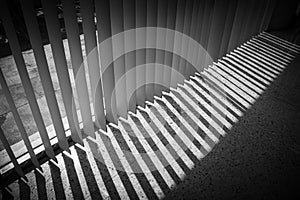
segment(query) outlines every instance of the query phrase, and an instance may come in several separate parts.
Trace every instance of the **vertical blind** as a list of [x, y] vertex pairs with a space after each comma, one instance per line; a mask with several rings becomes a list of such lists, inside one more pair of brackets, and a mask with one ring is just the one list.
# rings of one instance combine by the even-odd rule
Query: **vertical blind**
[[[201, 71], [213, 62], [238, 46], [254, 35], [267, 29], [276, 2], [272, 0], [259, 1], [217, 0], [90, 0], [64, 0], [60, 1], [50, 0], [28, 0], [18, 2], [21, 8], [25, 25], [38, 70], [41, 82], [56, 135], [59, 147], [64, 150], [69, 151], [69, 147], [61, 114], [55, 94], [47, 60], [43, 45], [43, 40], [37, 16], [37, 8], [42, 9], [48, 37], [58, 78], [68, 124], [73, 141], [82, 143], [82, 136], [79, 122], [82, 121], [84, 134], [95, 138], [95, 127], [106, 130], [106, 122], [117, 123], [118, 117], [126, 118], [128, 111], [135, 112], [136, 106], [144, 106], [146, 101], [153, 101], [154, 96], [159, 96], [171, 87], [175, 87], [185, 79], [197, 71]], [[46, 153], [50, 158], [55, 159], [53, 150], [24, 60], [12, 13], [15, 11], [11, 7], [9, 1], [1, 0], [0, 12], [1, 19], [18, 72], [36, 125]], [[32, 162], [38, 168], [39, 164], [9, 89], [2, 71], [0, 71], [0, 83]], [[0, 129], [0, 138], [15, 169], [20, 176], [24, 174], [6, 137], [4, 130]], [[73, 86], [68, 68], [66, 54], [70, 54], [71, 62], [71, 68], [75, 82]], [[63, 23], [59, 20], [58, 9], [62, 9], [63, 17]], [[63, 40], [67, 39], [69, 52], [65, 52]], [[78, 112], [74, 98], [75, 92], [78, 98]], [[80, 27], [78, 23], [78, 15], [82, 19]], [[62, 23], [66, 34], [62, 34]], [[85, 39], [81, 45], [81, 37]]]

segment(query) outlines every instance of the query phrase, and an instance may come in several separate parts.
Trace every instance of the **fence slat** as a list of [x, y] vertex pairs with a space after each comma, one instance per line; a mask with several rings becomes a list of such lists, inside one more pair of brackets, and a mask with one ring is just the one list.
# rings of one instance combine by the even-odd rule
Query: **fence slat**
[[[140, 87], [135, 89], [137, 89], [136, 94], [137, 105], [142, 106], [142, 108], [145, 104], [145, 93], [146, 95], [145, 87], [146, 75], [146, 71], [144, 67], [137, 67], [136, 70], [136, 76], [137, 86]], [[147, 1], [145, 0], [135, 0], [136, 10], [135, 8], [136, 16], [136, 28], [146, 27], [147, 23]], [[137, 51], [136, 52], [136, 66], [140, 65], [145, 64], [146, 58], [146, 49], [142, 49]], [[136, 47], [142, 46], [146, 46], [146, 38], [147, 38], [145, 29], [143, 33], [144, 34], [136, 35]]]
[[[125, 62], [125, 58], [126, 57], [122, 56], [118, 58], [117, 56], [119, 55], [123, 55], [124, 53], [124, 39], [123, 35], [119, 35], [122, 37], [117, 37], [116, 39], [112, 40], [113, 50], [113, 62], [115, 79], [116, 103], [118, 116], [120, 116], [124, 118], [127, 118], [128, 105], [127, 104], [126, 85]], [[114, 35], [124, 31], [123, 12], [123, 2], [118, 0], [110, 0], [110, 8], [111, 18], [110, 16], [111, 23], [111, 27], [112, 35]]]
[[52, 82], [44, 50], [41, 37], [38, 26], [37, 20], [35, 14], [34, 8], [31, 0], [27, 1], [20, 1], [23, 12], [26, 25], [31, 44], [35, 58], [37, 66], [44, 92], [51, 117], [54, 127], [60, 148], [64, 150], [69, 151], [69, 146], [66, 137], [61, 115], [59, 109]]
[[[198, 42], [197, 39], [197, 30], [199, 22], [198, 19], [199, 10], [200, 0], [193, 0], [192, 8], [192, 12], [190, 30], [190, 37], [196, 41]], [[188, 47], [188, 53], [187, 57], [191, 57], [194, 63], [196, 63], [194, 55], [195, 47], [191, 43], [192, 40], [190, 38]], [[196, 69], [195, 66], [191, 66], [187, 68], [186, 72], [187, 76], [189, 76], [195, 73]]]
[[[219, 56], [219, 51], [222, 40], [222, 36], [223, 36], [226, 17], [228, 6], [228, 2], [221, 0], [216, 0], [215, 3], [213, 11], [212, 22], [209, 38], [207, 50], [213, 61], [216, 61]], [[208, 65], [212, 64], [211, 61], [206, 58], [205, 65], [205, 66]]]
[[32, 147], [25, 129], [23, 124], [16, 107], [14, 103], [14, 101], [12, 97], [8, 86], [6, 82], [1, 69], [0, 70], [0, 83], [5, 96], [16, 123], [19, 131], [27, 149], [29, 154], [31, 158], [32, 163], [37, 167], [39, 168], [40, 166]]
[[[174, 31], [175, 30], [179, 32], [182, 32], [183, 29], [184, 15], [182, 8], [184, 8], [185, 5], [183, 0], [177, 0], [176, 19]], [[180, 57], [177, 56], [173, 54], [172, 61], [172, 67], [171, 80], [171, 84], [170, 86], [174, 88], [176, 87], [178, 82], [179, 82], [180, 77], [178, 77], [179, 67]], [[177, 36], [179, 35], [177, 34], [175, 34], [174, 39], [174, 44], [173, 49], [180, 49], [181, 45], [182, 38]]]
[[[145, 70], [146, 76], [146, 83], [145, 88], [146, 96], [146, 100], [153, 102], [155, 91], [154, 90], [154, 82], [156, 77], [155, 76], [155, 70], [155, 63], [157, 63], [156, 57], [159, 56], [155, 53], [158, 52], [152, 49], [151, 49], [146, 48], [146, 63], [148, 64]], [[157, 20], [159, 20], [157, 15], [158, 11], [158, 1], [156, 0], [152, 0], [154, 1], [147, 1], [147, 13], [146, 11], [147, 17], [146, 18], [147, 27], [157, 27]], [[155, 46], [155, 45], [157, 38], [157, 31], [154, 29], [149, 29], [152, 31], [147, 31], [146, 38], [146, 45], [149, 46]]]
[[89, 72], [90, 81], [92, 93], [93, 106], [95, 115], [95, 123], [97, 127], [106, 130], [106, 123], [104, 111], [103, 96], [102, 86], [102, 82], [100, 74], [100, 67], [98, 50], [97, 45], [96, 32], [94, 17], [94, 9], [92, 0], [80, 0], [80, 9], [83, 21], [83, 29], [85, 44], [87, 60]]
[[230, 40], [232, 29], [234, 23], [235, 15], [237, 7], [237, 0], [233, 0], [229, 2], [228, 10], [226, 16], [226, 20], [224, 28], [223, 33], [222, 39], [220, 47], [219, 56], [220, 57], [224, 56], [224, 55], [229, 52], [227, 51]]
[[[172, 0], [168, 0], [167, 17], [167, 23], [166, 27], [171, 30], [173, 30], [175, 29], [176, 21], [176, 17], [177, 1]], [[173, 58], [172, 54], [166, 54], [164, 58], [165, 58], [164, 62], [168, 67], [165, 68], [164, 71], [164, 76], [163, 81], [164, 79], [164, 85], [168, 88], [169, 88], [171, 84], [172, 66], [173, 68], [172, 62]], [[168, 31], [166, 35], [166, 43], [165, 45], [166, 49], [170, 49], [173, 50], [174, 46], [174, 36], [175, 38], [174, 32]]]
[[68, 70], [62, 39], [61, 35], [59, 22], [57, 16], [57, 12], [55, 2], [46, 0], [41, 0], [44, 12], [46, 24], [47, 29], [50, 43], [55, 65], [61, 91], [65, 109], [67, 117], [71, 132], [71, 136], [74, 141], [82, 144], [82, 136], [80, 131], [79, 126], [78, 118], [73, 97], [71, 83]]
[[82, 51], [80, 39], [79, 34], [79, 28], [78, 26], [74, 0], [63, 0], [63, 7], [64, 19], [69, 46], [73, 71], [78, 99], [79, 103], [80, 110], [83, 123], [83, 127], [84, 133], [90, 136], [95, 137], [94, 125], [93, 122], [91, 112], [89, 96], [85, 72], [85, 67], [83, 61]]
[[[168, 1], [166, 0], [159, 0], [157, 4], [157, 24], [154, 25], [158, 27], [159, 28], [166, 28], [167, 26], [168, 6]], [[159, 83], [164, 83], [163, 79], [164, 77], [165, 68], [168, 68], [172, 66], [165, 66], [162, 68], [154, 65], [154, 77], [155, 83]], [[156, 51], [155, 59], [155, 63], [164, 64], [165, 64], [165, 58], [166, 52], [164, 51]], [[158, 34], [157, 36], [155, 41], [157, 44], [157, 46], [162, 46], [158, 43], [163, 43], [164, 49], [166, 49], [166, 33], [164, 34], [159, 34], [162, 37], [158, 37]], [[158, 84], [154, 84], [154, 94], [157, 96], [161, 96], [163, 90], [165, 90], [163, 86]]]
[[29, 103], [30, 108], [37, 126], [40, 135], [44, 145], [46, 154], [51, 158], [55, 160], [55, 155], [51, 146], [48, 134], [41, 114], [31, 83], [21, 51], [20, 44], [19, 46], [18, 40], [7, 5], [4, 2], [0, 7], [1, 18], [3, 23], [6, 34], [8, 38], [11, 51], [14, 57], [15, 62], [20, 76], [25, 93]]
[[22, 177], [24, 177], [25, 176], [23, 171], [18, 162], [17, 161], [17, 160], [7, 140], [1, 127], [0, 128], [0, 139], [6, 151], [10, 158], [12, 163], [13, 163], [15, 171]]
[[111, 37], [111, 30], [110, 11], [109, 0], [104, 0], [102, 1], [95, 1], [95, 5], [97, 22], [98, 37], [100, 57], [103, 85], [103, 90], [105, 103], [106, 113], [106, 117], [108, 121], [116, 123], [117, 122], [114, 116], [114, 113], [117, 113], [116, 106], [116, 100], [115, 91], [113, 90], [115, 85], [113, 63], [110, 67], [106, 68], [107, 63], [109, 63], [113, 60], [112, 45], [111, 40], [105, 40]]
[[[136, 87], [136, 69], [135, 65], [136, 61], [136, 54], [135, 52], [133, 53], [129, 53], [125, 54], [125, 61], [126, 81], [127, 91], [131, 91], [135, 91]], [[136, 28], [135, 27], [135, 12], [133, 12], [135, 9], [135, 0], [123, 0], [124, 16], [124, 31], [132, 29]], [[134, 31], [134, 34], [130, 34], [126, 31], [125, 34], [124, 38], [125, 42], [124, 44], [125, 52], [127, 52], [126, 49], [134, 49], [135, 47], [136, 36]], [[135, 93], [131, 94], [127, 92], [127, 102], [129, 102], [128, 109], [133, 112], [137, 111], [136, 110], [136, 97]]]

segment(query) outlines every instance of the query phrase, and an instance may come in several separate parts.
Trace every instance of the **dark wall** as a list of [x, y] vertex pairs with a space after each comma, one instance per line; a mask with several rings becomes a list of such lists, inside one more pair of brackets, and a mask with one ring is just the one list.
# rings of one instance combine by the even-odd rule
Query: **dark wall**
[[294, 28], [295, 26], [299, 26], [299, 7], [300, 1], [298, 0], [277, 0], [277, 4], [274, 9], [274, 10], [269, 26], [269, 30], [280, 30]]

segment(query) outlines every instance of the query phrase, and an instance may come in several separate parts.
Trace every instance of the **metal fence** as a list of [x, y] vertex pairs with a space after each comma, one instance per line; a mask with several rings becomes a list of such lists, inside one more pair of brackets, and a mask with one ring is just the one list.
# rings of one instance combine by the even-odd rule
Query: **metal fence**
[[[84, 0], [77, 1], [71, 0], [56, 1], [52, 0], [21, 0], [14, 3], [20, 5], [22, 11], [21, 15], [27, 29], [28, 38], [32, 49], [45, 96], [50, 113], [59, 147], [65, 151], [69, 151], [69, 144], [66, 136], [66, 132], [55, 93], [43, 45], [44, 45], [37, 14], [42, 12], [53, 57], [69, 128], [72, 140], [78, 143], [82, 143], [82, 133], [80, 124], [82, 120], [84, 135], [95, 137], [95, 127], [106, 130], [106, 121], [116, 123], [119, 117], [127, 118], [128, 111], [135, 112], [136, 106], [144, 106], [146, 100], [152, 102], [155, 96], [160, 96], [163, 91], [175, 86], [194, 73], [202, 70], [216, 60], [247, 40], [252, 36], [267, 29], [275, 3], [273, 0], [261, 1], [257, 0], [253, 1], [193, 0]], [[1, 19], [16, 66], [46, 154], [50, 158], [55, 159], [55, 155], [34, 91], [25, 63], [15, 21], [13, 17], [14, 10], [7, 1], [1, 0], [0, 13]], [[33, 147], [29, 139], [2, 71], [0, 69], [0, 83], [31, 160], [36, 167], [40, 166]], [[0, 138], [14, 168], [20, 176], [24, 176], [23, 170], [2, 129], [0, 129]], [[68, 43], [76, 91], [73, 91], [63, 43], [62, 23]], [[78, 95], [78, 114], [74, 95]], [[82, 47], [80, 38], [83, 34], [84, 44]], [[82, 52], [85, 47], [85, 56]]]

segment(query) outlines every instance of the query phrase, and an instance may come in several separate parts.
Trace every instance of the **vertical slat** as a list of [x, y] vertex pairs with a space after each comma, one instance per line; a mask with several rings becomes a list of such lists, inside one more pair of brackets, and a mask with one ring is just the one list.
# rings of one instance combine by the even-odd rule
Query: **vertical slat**
[[[214, 62], [215, 61], [219, 58], [219, 51], [222, 40], [222, 37], [224, 32], [224, 28], [226, 20], [226, 16], [228, 7], [228, 2], [221, 0], [216, 0], [213, 13], [212, 22], [209, 39], [208, 46], [207, 50]], [[206, 61], [205, 65], [213, 64], [211, 62], [211, 61], [206, 59]]]
[[[134, 91], [136, 88], [136, 69], [135, 65], [136, 61], [136, 54], [135, 52], [133, 53], [129, 53], [125, 54], [125, 61], [126, 81], [127, 91]], [[124, 31], [132, 29], [136, 28], [135, 27], [135, 11], [135, 1], [133, 0], [123, 0], [124, 16]], [[125, 32], [124, 38], [125, 42], [124, 46], [125, 50], [127, 53], [126, 49], [135, 49], [135, 43], [136, 39], [135, 32], [131, 33]], [[135, 93], [131, 94], [132, 93], [127, 92], [127, 101], [129, 105], [128, 109], [133, 112], [137, 111], [136, 110], [136, 97]]]
[[82, 26], [83, 24], [83, 29], [85, 44], [87, 60], [90, 82], [91, 86], [92, 94], [93, 107], [95, 116], [95, 123], [97, 127], [106, 130], [106, 123], [104, 110], [103, 97], [102, 86], [102, 82], [100, 74], [100, 67], [98, 50], [97, 46], [96, 31], [94, 16], [94, 6], [92, 0], [80, 0], [80, 8], [83, 21]]
[[[126, 57], [122, 56], [119, 58], [116, 57], [119, 55], [123, 55], [124, 53], [124, 38], [122, 34], [121, 33], [121, 37], [117, 37], [113, 40], [112, 41], [113, 49], [114, 69], [115, 81], [116, 101], [117, 111], [118, 115], [124, 117], [122, 118], [127, 118], [128, 105], [127, 104], [126, 85], [125, 62], [125, 58]], [[123, 1], [114, 0], [110, 0], [111, 25], [112, 36], [113, 35], [114, 35], [124, 31], [123, 12]]]
[[18, 112], [13, 99], [9, 90], [9, 88], [6, 82], [1, 69], [0, 70], [0, 83], [4, 94], [6, 98], [16, 123], [19, 131], [27, 149], [29, 154], [31, 158], [32, 163], [37, 167], [39, 168], [40, 166], [32, 147], [25, 129]]
[[[158, 1], [157, 10], [157, 27], [160, 28], [166, 28], [167, 26], [168, 5], [168, 0], [160, 0]], [[159, 84], [164, 83], [163, 79], [164, 77], [165, 68], [172, 67], [170, 66], [166, 66], [162, 67], [154, 66], [155, 68], [155, 75], [154, 79], [156, 84], [154, 86], [155, 92], [154, 92], [156, 96], [161, 96], [161, 92], [165, 89], [162, 85]], [[164, 51], [158, 50], [156, 53], [155, 59], [155, 63], [165, 64], [165, 58], [166, 52]], [[165, 51], [166, 44], [166, 34], [164, 31], [164, 34], [158, 34], [156, 40], [157, 46], [163, 46]], [[162, 43], [163, 45], [160, 44]]]
[[[146, 63], [148, 64], [146, 68], [146, 86], [145, 84], [146, 100], [153, 102], [151, 101], [153, 101], [155, 85], [153, 84], [156, 77], [155, 76], [156, 64], [155, 66], [156, 60], [156, 51], [153, 49], [148, 49], [150, 48], [146, 49]], [[158, 5], [158, 1], [156, 0], [150, 0], [152, 1], [147, 1], [147, 27], [157, 27], [157, 19]], [[155, 46], [156, 42], [156, 36], [157, 34], [155, 29], [152, 28], [147, 31], [146, 38], [146, 45], [149, 46]]]
[[[176, 9], [180, 9], [180, 14], [178, 19], [181, 20], [181, 21], [178, 27], [175, 29], [181, 33], [185, 33], [186, 27], [188, 26], [184, 23], [188, 23], [188, 21], [187, 17], [188, 13], [186, 11], [186, 6], [188, 6], [190, 1], [188, 0], [179, 0], [178, 8]], [[180, 40], [180, 47], [179, 45], [180, 51], [178, 52], [181, 52], [182, 56], [179, 57], [179, 77], [177, 77], [177, 81], [176, 85], [183, 82], [185, 74], [185, 64], [184, 55], [186, 52], [187, 43], [184, 37], [181, 37]]]
[[82, 136], [79, 127], [78, 119], [72, 92], [72, 90], [66, 59], [62, 41], [59, 22], [57, 18], [57, 12], [55, 2], [46, 0], [41, 0], [44, 11], [46, 25], [53, 55], [56, 70], [58, 78], [63, 100], [64, 105], [66, 112], [67, 117], [71, 132], [71, 137], [75, 142], [82, 143]]
[[243, 22], [244, 24], [244, 13], [246, 12], [247, 8], [247, 3], [246, 3], [243, 1], [238, 1], [237, 9], [236, 11], [234, 20], [232, 29], [228, 46], [227, 52], [229, 52], [233, 50], [238, 44], [239, 37], [241, 32], [242, 24]]
[[251, 35], [249, 36], [253, 36], [257, 34], [258, 34], [259, 29], [260, 27], [261, 21], [263, 17], [266, 6], [266, 2], [264, 1], [260, 1], [258, 0], [257, 5], [257, 10], [253, 13], [255, 13], [254, 19], [252, 20], [251, 29], [249, 34]]
[[[190, 37], [196, 41], [197, 41], [197, 36], [198, 34], [197, 29], [199, 24], [198, 17], [199, 12], [200, 0], [193, 0], [192, 11], [191, 23], [190, 28]], [[192, 46], [191, 41], [193, 40], [189, 40], [188, 56], [186, 57], [191, 57], [194, 63], [196, 63], [194, 53], [196, 49]], [[196, 69], [196, 66], [192, 66], [188, 68], [186, 72], [187, 76], [189, 76], [195, 73]]]
[[40, 111], [30, 80], [23, 57], [22, 56], [21, 50], [15, 30], [6, 4], [2, 3], [0, 10], [2, 22], [4, 26], [5, 31], [8, 38], [10, 47], [21, 79], [25, 93], [27, 98], [35, 121], [45, 148], [46, 153], [50, 158], [55, 159], [55, 155], [51, 146], [47, 131]]
[[188, 54], [189, 45], [190, 31], [190, 30], [192, 19], [193, 2], [192, 0], [188, 0], [186, 1], [185, 10], [184, 25], [183, 29], [183, 33], [189, 37], [186, 37], [182, 38], [182, 42], [181, 53], [184, 59], [181, 59], [182, 67], [183, 67], [182, 71], [182, 75], [186, 78], [188, 78], [188, 63], [186, 59]]
[[22, 177], [24, 177], [25, 176], [23, 171], [18, 162], [17, 161], [17, 160], [7, 140], [1, 127], [0, 128], [0, 139], [2, 143], [14, 166], [14, 168], [18, 174], [19, 175]]
[[[213, 13], [214, 1], [206, 0], [205, 4], [203, 20], [202, 28], [201, 33], [201, 40], [200, 42], [203, 48], [207, 51], [209, 38]], [[206, 52], [202, 52], [200, 55], [200, 59], [199, 62], [200, 66], [202, 66], [206, 68], [205, 64]]]
[[254, 15], [257, 13], [258, 9], [258, 2], [257, 2], [254, 0], [248, 2], [247, 11], [248, 12], [244, 13], [245, 17], [244, 18], [244, 22], [242, 24], [241, 33], [239, 38], [239, 42], [237, 43], [241, 44], [245, 42], [248, 39], [251, 28], [251, 23], [252, 23], [254, 19]]
[[112, 61], [113, 59], [112, 46], [112, 42], [109, 40], [105, 40], [111, 37], [111, 30], [110, 11], [109, 0], [104, 0], [102, 1], [95, 1], [95, 5], [97, 22], [98, 37], [100, 57], [103, 85], [103, 90], [105, 105], [106, 113], [106, 117], [108, 121], [116, 123], [117, 122], [114, 116], [116, 113], [116, 98], [114, 90], [115, 83], [114, 76], [114, 71], [113, 64], [108, 68], [106, 68], [108, 63]]
[[[184, 12], [185, 2], [182, 0], [177, 0], [176, 20], [175, 26], [175, 30], [179, 32], [182, 32], [183, 30], [184, 16]], [[180, 78], [178, 75], [179, 69], [180, 57], [173, 55], [172, 62], [172, 66], [171, 83], [171, 87], [176, 88], [177, 84], [178, 83]], [[174, 41], [174, 48], [172, 49], [179, 49], [181, 48], [181, 44], [182, 38], [177, 34], [175, 34]]]
[[63, 8], [64, 18], [69, 47], [70, 51], [73, 70], [75, 81], [76, 89], [78, 96], [80, 110], [83, 122], [83, 127], [84, 133], [90, 136], [95, 137], [94, 126], [91, 113], [89, 96], [88, 91], [85, 72], [85, 68], [84, 66], [82, 52], [78, 26], [76, 12], [74, 2], [74, 0], [63, 0]]
[[260, 29], [260, 32], [267, 30], [269, 25], [270, 21], [271, 20], [274, 9], [277, 2], [277, 0], [269, 0], [266, 8], [265, 12]]
[[219, 57], [221, 57], [225, 55], [225, 54], [229, 52], [227, 51], [231, 34], [233, 25], [234, 24], [234, 20], [237, 8], [237, 0], [231, 0], [229, 3], [228, 8], [225, 25], [224, 26], [223, 35], [222, 39], [219, 53]]
[[[166, 27], [171, 30], [175, 30], [176, 20], [176, 14], [177, 4], [177, 0], [168, 0], [167, 17], [167, 23]], [[167, 67], [164, 70], [164, 85], [168, 88], [170, 87], [171, 83], [172, 68], [173, 66], [172, 62], [173, 58], [172, 54], [165, 54], [165, 60], [164, 62]], [[168, 31], [166, 37], [166, 42], [165, 46], [167, 50], [168, 49], [173, 50], [174, 46], [174, 38], [175, 36], [173, 31]]]
[[[142, 106], [142, 108], [145, 104], [145, 84], [144, 86], [146, 79], [146, 71], [144, 67], [137, 67], [136, 70], [137, 75], [136, 73], [137, 88], [136, 95], [137, 105]], [[140, 28], [148, 26], [147, 25], [147, 1], [145, 0], [135, 0], [135, 4], [136, 6], [135, 10], [136, 14], [136, 28]], [[138, 66], [142, 64], [145, 64], [146, 60], [146, 49], [143, 49], [136, 51], [136, 66]], [[136, 48], [145, 46], [146, 42], [146, 30], [143, 30], [143, 33], [139, 35], [136, 35]]]
[[38, 26], [37, 19], [36, 19], [33, 5], [32, 0], [27, 1], [20, 1], [23, 12], [26, 25], [30, 41], [33, 51], [37, 65], [38, 70], [45, 95], [47, 103], [58, 141], [59, 146], [64, 150], [69, 151], [69, 146], [66, 137], [61, 115], [59, 109], [52, 82], [44, 50], [41, 37]]
[[202, 40], [203, 35], [201, 33], [203, 26], [204, 13], [205, 5], [206, 1], [204, 0], [200, 0], [199, 8], [198, 9], [197, 26], [196, 32], [196, 36], [195, 40], [199, 43], [199, 46], [194, 50], [193, 57], [193, 62], [196, 63], [197, 63], [197, 69], [199, 70], [203, 70], [204, 66], [202, 66], [200, 62], [200, 58], [202, 54], [204, 49], [201, 47], [203, 47], [201, 42]]

